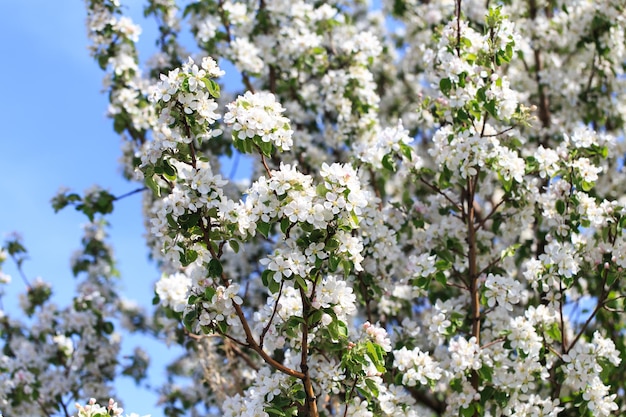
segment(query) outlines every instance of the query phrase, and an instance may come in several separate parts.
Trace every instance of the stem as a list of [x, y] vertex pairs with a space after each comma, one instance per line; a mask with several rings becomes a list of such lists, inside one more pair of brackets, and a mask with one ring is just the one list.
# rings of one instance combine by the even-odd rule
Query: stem
[[261, 152], [261, 161], [268, 176], [270, 178], [272, 177], [271, 172], [268, 166], [264, 155]]
[[67, 408], [67, 405], [61, 401], [60, 403], [66, 417], [70, 417], [71, 414], [69, 412]]
[[461, 22], [461, 10], [462, 0], [456, 0], [455, 5], [455, 13], [457, 29], [457, 39], [456, 48], [457, 56], [461, 57], [460, 56], [461, 33], [460, 20]]
[[420, 404], [425, 406], [431, 409], [439, 415], [443, 414], [445, 412], [446, 406], [443, 402], [434, 397], [429, 395], [425, 392], [421, 391], [415, 387], [406, 387], [413, 398], [415, 398]]
[[310, 301], [307, 297], [304, 289], [300, 286], [300, 293], [303, 309], [302, 337], [301, 344], [301, 362], [300, 367], [304, 377], [302, 379], [306, 396], [307, 417], [318, 417], [317, 402], [316, 396], [314, 392], [309, 372], [308, 361], [308, 330], [309, 332], [308, 322], [311, 311]]
[[495, 214], [497, 210], [497, 209], [508, 199], [504, 198], [501, 200], [495, 205], [487, 216], [481, 220], [477, 226], [477, 230], [483, 228], [486, 222]]
[[422, 178], [420, 176], [419, 180], [434, 191], [443, 196], [446, 200], [452, 204], [457, 211], [462, 212], [463, 210], [460, 204], [457, 203], [453, 201], [450, 197], [437, 187], [435, 185], [431, 184]]
[[114, 201], [117, 201], [125, 198], [135, 194], [140, 193], [148, 189], [148, 187], [142, 187], [134, 190], [121, 195], [114, 198]]
[[[18, 272], [26, 287], [27, 291], [30, 291], [32, 287], [27, 277], [22, 268], [22, 263], [15, 255], [11, 255], [11, 259], [15, 262], [16, 266], [17, 266]], [[23, 257], [22, 260], [24, 259]]]
[[[480, 345], [480, 328], [481, 324], [480, 301], [480, 297], [478, 281], [479, 276], [477, 262], [477, 242], [476, 233], [474, 200], [478, 178], [478, 174], [473, 177], [469, 177], [466, 191], [467, 195], [467, 232], [469, 249], [468, 254], [468, 270], [470, 285], [471, 313], [472, 329], [472, 335], [476, 340], [476, 344]], [[479, 377], [477, 372], [473, 371], [471, 375], [471, 384], [474, 389], [478, 391], [479, 383]]]
[[348, 403], [352, 397], [354, 393], [355, 388], [358, 380], [358, 378], [355, 378], [346, 402], [346, 407], [344, 411], [343, 417], [347, 417], [348, 407]]
[[269, 330], [269, 329], [277, 311], [277, 310], [281, 296], [282, 296], [282, 292], [284, 284], [284, 280], [281, 280], [278, 296], [275, 302], [271, 316], [267, 324], [264, 328], [260, 336], [259, 345], [262, 349], [263, 345], [265, 336]]
[[[41, 409], [45, 416], [49, 417], [53, 417], [52, 416], [46, 409], [43, 403], [39, 400], [37, 400], [37, 403]], [[69, 416], [66, 412], [66, 416], [69, 417]]]
[[565, 298], [564, 290], [562, 281], [559, 281], [560, 300], [559, 301], [559, 311], [561, 326], [561, 349], [564, 354], [567, 344], [567, 338], [565, 329], [565, 325], [563, 309]]
[[[579, 332], [571, 343], [564, 352], [566, 355], [573, 348], [580, 339], [599, 311], [602, 307], [605, 301], [607, 293], [605, 290], [606, 276], [607, 274], [605, 273], [603, 278], [601, 294], [593, 311], [589, 316]], [[562, 329], [562, 333], [564, 333], [564, 329]]]
[[255, 340], [244, 313], [240, 306], [232, 300], [233, 307], [242, 325], [245, 334], [248, 347], [255, 351], [267, 364], [279, 371], [291, 376], [304, 380], [305, 378], [305, 374], [292, 369], [282, 364], [273, 358], [263, 350]]
[[[533, 49], [535, 61], [535, 79], [537, 83], [539, 96], [539, 118], [542, 123], [542, 127], [546, 128], [551, 125], [551, 116], [549, 108], [549, 99], [546, 93], [545, 88], [541, 83], [540, 71], [542, 70], [542, 61], [541, 54], [539, 49]], [[532, 20], [535, 20], [537, 13], [537, 7], [536, 0], [529, 0], [529, 13]]]

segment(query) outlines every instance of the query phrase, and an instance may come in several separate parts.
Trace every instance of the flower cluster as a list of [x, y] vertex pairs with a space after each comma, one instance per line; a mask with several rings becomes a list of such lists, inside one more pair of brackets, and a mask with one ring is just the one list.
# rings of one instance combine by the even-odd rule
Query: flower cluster
[[211, 57], [204, 57], [199, 67], [190, 57], [187, 63], [180, 68], [170, 71], [168, 75], [161, 75], [161, 81], [152, 91], [150, 99], [153, 103], [158, 104], [160, 108], [158, 124], [153, 141], [142, 151], [142, 166], [156, 163], [161, 157], [163, 152], [177, 152], [179, 145], [208, 139], [221, 132], [215, 131], [210, 127], [222, 116], [216, 113], [217, 105], [215, 98], [219, 97], [219, 85], [212, 79], [224, 75]]
[[246, 153], [251, 153], [253, 146], [257, 146], [267, 155], [271, 154], [271, 146], [269, 151], [266, 151], [267, 145], [272, 145], [281, 151], [289, 150], [293, 144], [292, 136], [293, 132], [290, 128], [289, 120], [282, 115], [285, 109], [276, 101], [274, 95], [269, 93], [258, 93], [254, 94], [249, 91], [242, 96], [238, 97], [236, 101], [227, 106], [228, 110], [224, 117], [224, 123], [232, 125], [233, 137], [236, 148]]
[[[91, 398], [88, 403], [84, 406], [77, 403], [76, 407], [78, 411], [78, 415], [75, 417], [94, 417], [117, 416], [121, 416], [124, 410], [112, 399], [110, 399], [107, 406], [102, 406], [98, 404], [95, 398]], [[135, 413], [127, 414], [126, 413], [126, 417], [139, 417], [139, 415]], [[150, 417], [150, 415], [146, 415], [142, 417]]]

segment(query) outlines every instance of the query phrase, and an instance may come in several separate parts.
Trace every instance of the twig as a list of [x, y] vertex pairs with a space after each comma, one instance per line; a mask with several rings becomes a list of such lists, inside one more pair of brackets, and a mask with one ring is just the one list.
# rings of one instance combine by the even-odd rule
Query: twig
[[117, 201], [125, 198], [135, 194], [140, 193], [147, 190], [149, 188], [144, 186], [145, 187], [141, 187], [134, 190], [126, 193], [119, 196], [114, 197], [113, 201]]
[[347, 417], [348, 407], [348, 403], [353, 395], [358, 379], [358, 377], [355, 377], [354, 382], [352, 386], [346, 402], [346, 407], [344, 411], [343, 417]]
[[263, 349], [264, 339], [269, 329], [276, 314], [280, 299], [282, 295], [282, 292], [284, 284], [284, 280], [281, 280], [279, 291], [277, 298], [275, 302], [271, 316], [266, 326], [264, 327], [262, 332], [260, 336], [259, 345]]
[[437, 187], [431, 184], [425, 180], [421, 177], [418, 179], [427, 186], [436, 192], [441, 195], [455, 207], [459, 212], [463, 211], [461, 206], [457, 203], [453, 201], [450, 197]]
[[261, 161], [267, 174], [270, 179], [272, 176], [271, 172], [268, 166], [264, 155], [261, 152]]

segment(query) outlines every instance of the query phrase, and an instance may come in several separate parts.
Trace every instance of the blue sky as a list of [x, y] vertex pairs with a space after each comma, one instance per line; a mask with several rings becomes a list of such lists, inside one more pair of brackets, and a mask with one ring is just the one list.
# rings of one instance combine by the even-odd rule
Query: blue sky
[[[84, 216], [70, 208], [55, 214], [49, 201], [61, 185], [81, 192], [94, 184], [99, 184], [117, 196], [137, 187], [126, 182], [119, 173], [118, 163], [120, 139], [113, 131], [111, 121], [105, 117], [107, 98], [101, 93], [103, 73], [88, 54], [83, 0], [32, 0], [28, 1], [4, 1], [0, 9], [0, 44], [2, 91], [0, 106], [0, 193], [1, 197], [0, 236], [3, 240], [9, 232], [19, 232], [31, 256], [24, 269], [30, 279], [40, 276], [45, 280], [53, 283], [56, 301], [61, 305], [71, 298], [75, 283], [70, 271], [69, 260], [73, 251], [79, 248]], [[123, 281], [123, 295], [149, 306], [153, 293], [152, 285], [159, 276], [156, 268], [149, 264], [143, 238], [140, 195], [116, 203], [115, 211], [109, 219], [112, 226], [109, 231]], [[156, 397], [136, 390], [129, 380], [116, 387], [128, 411], [160, 417], [162, 413], [154, 406]], [[8, 261], [6, 271], [14, 277], [2, 302], [10, 314], [16, 314], [16, 294], [24, 290], [24, 286]], [[173, 357], [174, 351], [151, 345], [147, 348], [156, 357]], [[141, 1], [122, 1], [134, 17], [141, 15]], [[154, 25], [144, 27], [143, 45], [153, 45]], [[151, 371], [153, 379], [162, 379], [161, 372], [156, 368]]]

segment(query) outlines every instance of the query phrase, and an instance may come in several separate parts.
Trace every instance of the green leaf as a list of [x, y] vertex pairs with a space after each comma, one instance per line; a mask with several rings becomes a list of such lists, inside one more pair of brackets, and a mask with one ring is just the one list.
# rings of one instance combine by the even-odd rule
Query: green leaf
[[606, 159], [608, 156], [609, 151], [607, 146], [604, 146], [600, 148], [600, 152], [599, 150], [601, 156]]
[[444, 273], [445, 272], [439, 271], [435, 274], [435, 280], [441, 284], [441, 285], [446, 286], [447, 284], [447, 279]]
[[261, 139], [257, 140], [257, 144], [259, 147], [261, 151], [264, 156], [271, 157], [273, 148], [273, 146], [272, 142], [266, 142]]
[[120, 113], [115, 116], [114, 121], [113, 127], [115, 132], [119, 134], [122, 134], [128, 125], [128, 123], [127, 119], [123, 113]]
[[176, 175], [177, 173], [175, 167], [171, 165], [169, 161], [165, 158], [163, 161], [163, 171], [165, 176], [170, 180], [174, 180], [176, 179]]
[[281, 417], [285, 417], [286, 415], [283, 411], [277, 408], [273, 407], [267, 407], [264, 409], [266, 413], [277, 416]]
[[551, 324], [546, 330], [546, 334], [550, 337], [555, 341], [560, 341], [562, 337], [561, 331], [559, 325], [556, 323]]
[[308, 289], [308, 287], [305, 280], [300, 276], [298, 275], [294, 275], [296, 284], [295, 287], [296, 289], [301, 288], [305, 290], [306, 292]]
[[619, 275], [613, 272], [611, 272], [607, 274], [606, 285], [609, 287], [611, 287], [616, 281], [619, 276]]
[[264, 237], [268, 238], [269, 236], [271, 225], [268, 223], [264, 222], [261, 222], [257, 223], [257, 231], [259, 231]]
[[204, 293], [204, 297], [206, 301], [211, 301], [216, 293], [216, 290], [212, 287], [206, 287]]
[[283, 218], [280, 223], [280, 228], [282, 233], [285, 234], [290, 226], [291, 226], [291, 222], [288, 217], [283, 217]]
[[346, 325], [341, 320], [335, 319], [329, 324], [328, 329], [332, 339], [335, 340], [339, 340], [347, 338], [348, 334], [348, 330]]
[[336, 250], [340, 245], [340, 243], [337, 239], [333, 238], [330, 238], [326, 244], [324, 250], [328, 252], [332, 252]]
[[448, 167], [444, 165], [442, 171], [441, 171], [438, 183], [440, 188], [443, 189], [449, 188], [451, 184], [450, 181], [452, 177], [452, 172]]
[[562, 200], [557, 200], [556, 203], [556, 209], [559, 214], [562, 215], [564, 214], [566, 209], [566, 205], [564, 201]]
[[425, 289], [427, 288], [430, 281], [430, 279], [429, 277], [421, 276], [419, 277], [418, 277], [413, 281], [413, 285], [414, 285], [420, 288]]
[[146, 175], [144, 179], [144, 182], [147, 187], [153, 192], [153, 194], [160, 198], [161, 195], [161, 190], [157, 183], [155, 181], [153, 177], [153, 175]]
[[197, 311], [195, 309], [190, 311], [189, 312], [189, 313], [185, 315], [183, 319], [183, 323], [186, 328], [191, 331], [193, 325], [195, 320], [197, 319], [198, 315]]
[[196, 260], [199, 254], [195, 251], [190, 249], [186, 249], [183, 253], [180, 254], [180, 260], [183, 265], [183, 266], [187, 266]]
[[452, 81], [448, 78], [444, 78], [440, 80], [439, 86], [442, 93], [447, 97], [449, 97], [452, 86]]
[[271, 280], [272, 282], [273, 280], [274, 271], [272, 271], [268, 269], [266, 269], [262, 274], [261, 276], [262, 282], [265, 287], [268, 287]]
[[373, 341], [366, 341], [366, 348], [367, 354], [379, 372], [385, 372], [384, 359], [384, 355], [385, 353], [381, 346], [372, 342]]
[[444, 259], [439, 258], [441, 259], [437, 259], [434, 266], [439, 271], [444, 271], [449, 269], [452, 267], [452, 263], [448, 260]]
[[216, 259], [211, 259], [208, 266], [208, 273], [210, 277], [219, 277], [221, 276], [223, 272], [223, 268], [220, 261]]
[[102, 323], [102, 329], [105, 334], [112, 334], [114, 330], [114, 326], [112, 322], [107, 322], [109, 321]]
[[367, 387], [371, 392], [374, 398], [379, 396], [379, 392], [377, 384], [372, 380], [370, 379], [365, 379], [365, 383]]
[[512, 188], [513, 180], [512, 178], [506, 179], [500, 174], [498, 172], [498, 177], [503, 188], [506, 193], [508, 193], [510, 192]]
[[219, 98], [221, 94], [219, 85], [213, 80], [209, 78], [204, 78], [202, 79], [205, 85], [211, 96], [215, 98]]
[[334, 272], [337, 270], [341, 260], [342, 259], [333, 253], [331, 253], [329, 257], [329, 268], [330, 272]]
[[239, 245], [238, 241], [234, 240], [230, 240], [229, 243], [229, 245], [235, 253], [238, 253], [240, 249], [240, 245]]
[[99, 66], [102, 70], [106, 70], [110, 57], [108, 54], [100, 54], [97, 59]]
[[321, 321], [321, 319], [324, 313], [322, 310], [314, 310], [309, 316], [307, 320], [309, 326], [314, 326]]
[[413, 152], [412, 148], [408, 145], [404, 143], [400, 143], [400, 149], [402, 154], [410, 161], [412, 161]]
[[467, 408], [463, 408], [463, 407], [460, 408], [460, 412], [462, 417], [473, 417], [474, 415], [475, 409], [474, 404], [470, 404]]
[[487, 381], [491, 382], [492, 381], [493, 369], [490, 367], [483, 365], [478, 371], [479, 376], [481, 377], [482, 381]]
[[485, 108], [490, 115], [497, 119], [498, 118], [496, 105], [496, 101], [495, 100], [491, 100], [485, 103]]
[[269, 280], [268, 284], [268, 288], [272, 294], [277, 294], [280, 289], [280, 284], [272, 277], [273, 278]]
[[395, 173], [397, 169], [395, 162], [391, 153], [388, 153], [383, 157], [382, 162], [383, 167], [389, 171]]

